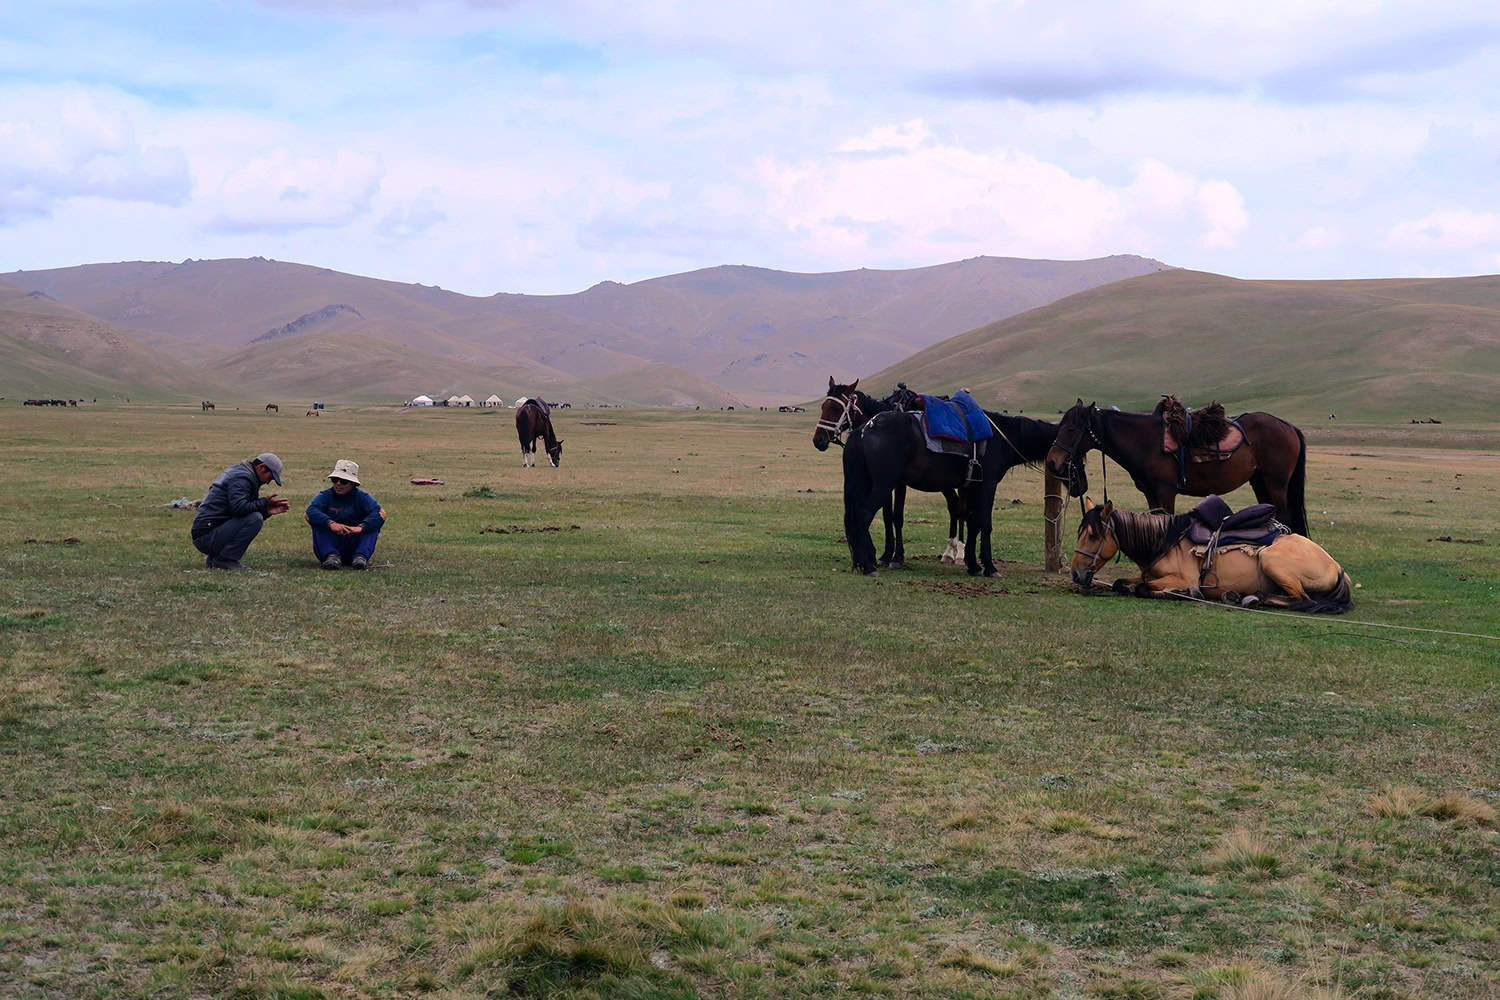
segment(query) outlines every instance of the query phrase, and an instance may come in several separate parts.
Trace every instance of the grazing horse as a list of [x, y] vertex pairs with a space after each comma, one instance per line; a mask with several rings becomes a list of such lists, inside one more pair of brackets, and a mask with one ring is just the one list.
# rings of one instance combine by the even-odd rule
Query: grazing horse
[[1092, 586], [1094, 573], [1120, 552], [1141, 569], [1139, 578], [1114, 581], [1115, 591], [1149, 597], [1199, 596], [1251, 606], [1258, 605], [1313, 613], [1342, 613], [1352, 606], [1351, 584], [1347, 573], [1323, 548], [1301, 534], [1279, 534], [1267, 546], [1247, 548], [1231, 545], [1216, 552], [1207, 570], [1188, 533], [1193, 515], [1147, 514], [1119, 511], [1109, 501], [1099, 507], [1086, 500], [1071, 567], [1073, 581], [1084, 587]]
[[[885, 535], [884, 551], [877, 562], [881, 567], [904, 568], [904, 507], [908, 485], [921, 491], [943, 493], [950, 520], [947, 546], [939, 557], [941, 563], [956, 564], [962, 556], [964, 541], [964, 511], [962, 494], [958, 489], [946, 486], [933, 488], [926, 481], [910, 483], [904, 480], [897, 484], [882, 506]], [[836, 384], [830, 375], [828, 391], [821, 408], [818, 423], [813, 435], [813, 446], [820, 451], [826, 451], [830, 443], [843, 444], [843, 435], [861, 427], [873, 416], [896, 408], [894, 397], [878, 400], [857, 389], [858, 379], [849, 385]]]
[[206, 412], [207, 411], [215, 409], [214, 403], [206, 400], [200, 401], [201, 410]]
[[275, 403], [267, 403], [265, 407], [265, 412], [275, 412], [279, 414], [279, 406]]
[[1305, 505], [1306, 447], [1304, 434], [1294, 425], [1266, 412], [1247, 412], [1233, 419], [1244, 432], [1244, 443], [1222, 460], [1187, 463], [1185, 485], [1179, 485], [1179, 461], [1163, 450], [1162, 420], [1158, 414], [1104, 409], [1078, 400], [1060, 421], [1056, 440], [1047, 457], [1047, 470], [1068, 483], [1070, 496], [1081, 497], [1088, 487], [1083, 460], [1090, 450], [1097, 449], [1127, 472], [1152, 509], [1173, 513], [1178, 493], [1196, 496], [1227, 493], [1249, 482], [1258, 500], [1276, 506], [1279, 519], [1299, 535], [1309, 535]]
[[900, 481], [931, 492], [948, 489], [964, 493], [968, 532], [964, 555], [969, 574], [997, 575], [990, 549], [993, 498], [999, 482], [1013, 466], [1043, 461], [1057, 433], [1057, 425], [1049, 422], [985, 411], [997, 433], [990, 439], [981, 462], [981, 476], [973, 482], [969, 477], [970, 457], [963, 455], [939, 454], [928, 449], [919, 414], [895, 410], [875, 416], [849, 437], [844, 454], [845, 490], [845, 533], [855, 568], [867, 574], [875, 572], [874, 546], [868, 529], [875, 510]]
[[535, 439], [543, 437], [545, 450], [552, 467], [559, 467], [563, 440], [556, 438], [547, 405], [536, 398], [527, 400], [517, 411], [515, 421], [523, 459], [523, 467], [535, 467]]

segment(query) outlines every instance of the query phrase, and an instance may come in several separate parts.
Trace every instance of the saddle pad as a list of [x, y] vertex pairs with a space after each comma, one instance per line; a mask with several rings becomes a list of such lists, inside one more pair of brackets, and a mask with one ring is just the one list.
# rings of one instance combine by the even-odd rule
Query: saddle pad
[[925, 428], [929, 437], [943, 438], [963, 442], [981, 441], [993, 436], [993, 429], [983, 411], [968, 393], [959, 390], [950, 401], [923, 393]]
[[[1246, 542], [1238, 542], [1227, 544], [1219, 544], [1215, 549], [1216, 557], [1228, 552], [1242, 552], [1253, 557], [1258, 555], [1262, 549], [1266, 548], [1271, 543], [1261, 544], [1254, 544]], [[1208, 545], [1193, 545], [1190, 550], [1194, 557], [1201, 560], [1208, 554]]]
[[[1225, 436], [1211, 448], [1204, 447], [1194, 448], [1190, 455], [1190, 461], [1194, 462], [1221, 461], [1226, 459], [1244, 443], [1244, 432], [1237, 422], [1230, 421]], [[1163, 424], [1163, 453], [1175, 456], [1180, 449], [1180, 444], [1170, 428]]]

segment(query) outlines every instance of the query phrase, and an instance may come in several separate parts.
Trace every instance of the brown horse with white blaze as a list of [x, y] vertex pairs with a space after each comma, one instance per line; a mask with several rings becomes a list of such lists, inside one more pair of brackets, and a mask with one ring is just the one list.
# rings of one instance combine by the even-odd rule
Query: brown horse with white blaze
[[1313, 613], [1342, 613], [1352, 606], [1351, 581], [1341, 565], [1318, 545], [1301, 534], [1280, 534], [1265, 546], [1229, 546], [1216, 552], [1207, 570], [1188, 532], [1193, 515], [1149, 514], [1118, 511], [1110, 501], [1099, 507], [1086, 500], [1071, 567], [1073, 581], [1086, 588], [1092, 586], [1095, 572], [1121, 553], [1141, 570], [1139, 577], [1114, 581], [1115, 591], [1147, 597], [1196, 597]]

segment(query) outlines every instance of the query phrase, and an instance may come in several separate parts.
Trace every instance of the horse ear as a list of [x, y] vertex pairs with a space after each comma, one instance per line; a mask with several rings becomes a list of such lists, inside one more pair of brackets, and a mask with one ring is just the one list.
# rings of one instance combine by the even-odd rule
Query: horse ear
[[1084, 510], [1085, 512], [1095, 507], [1094, 503], [1090, 497], [1084, 496]]
[[1105, 520], [1109, 520], [1113, 513], [1114, 509], [1112, 501], [1106, 500], [1101, 513], [1101, 519]]
[[829, 379], [829, 389], [832, 390], [836, 384], [833, 377], [830, 374]]

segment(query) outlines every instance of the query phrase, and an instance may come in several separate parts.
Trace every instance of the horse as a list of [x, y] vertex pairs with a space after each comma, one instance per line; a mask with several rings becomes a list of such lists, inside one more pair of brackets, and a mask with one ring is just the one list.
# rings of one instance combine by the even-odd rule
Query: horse
[[1118, 510], [1108, 501], [1098, 507], [1086, 499], [1071, 567], [1073, 581], [1086, 589], [1092, 585], [1095, 572], [1120, 552], [1142, 571], [1135, 579], [1114, 581], [1114, 591], [1148, 597], [1197, 597], [1311, 613], [1341, 613], [1353, 606], [1350, 576], [1325, 550], [1302, 534], [1278, 534], [1270, 544], [1251, 550], [1232, 545], [1215, 552], [1211, 567], [1205, 569], [1203, 558], [1194, 554], [1194, 542], [1186, 535], [1193, 515], [1145, 514]]
[[1085, 406], [1080, 398], [1060, 420], [1057, 438], [1046, 459], [1048, 470], [1068, 483], [1070, 496], [1081, 497], [1089, 487], [1082, 459], [1096, 448], [1126, 471], [1151, 508], [1173, 514], [1178, 493], [1199, 496], [1226, 494], [1249, 481], [1258, 501], [1275, 505], [1279, 519], [1296, 533], [1307, 537], [1309, 530], [1305, 504], [1306, 444], [1302, 432], [1290, 423], [1266, 412], [1247, 412], [1233, 419], [1244, 430], [1244, 443], [1223, 460], [1187, 463], [1185, 485], [1179, 485], [1179, 465], [1176, 457], [1163, 451], [1162, 422], [1158, 414], [1100, 409], [1093, 402]]
[[[904, 507], [908, 485], [923, 492], [939, 492], [944, 496], [950, 520], [947, 546], [939, 557], [941, 563], [956, 564], [960, 559], [964, 544], [964, 513], [962, 492], [955, 488], [946, 486], [934, 487], [925, 480], [911, 483], [904, 480], [898, 483], [882, 505], [885, 534], [884, 550], [877, 562], [879, 566], [899, 569], [904, 568]], [[826, 451], [830, 443], [843, 444], [843, 435], [861, 427], [873, 416], [896, 408], [893, 398], [878, 400], [857, 389], [859, 379], [848, 385], [836, 384], [830, 375], [828, 391], [820, 410], [818, 423], [813, 435], [813, 446], [820, 451]]]
[[206, 400], [200, 401], [201, 410], [206, 412], [207, 411], [215, 409], [214, 403]]
[[844, 450], [845, 533], [855, 568], [867, 574], [875, 572], [874, 546], [868, 529], [875, 510], [898, 483], [905, 482], [931, 492], [947, 489], [963, 492], [968, 532], [963, 558], [970, 575], [997, 575], [991, 554], [992, 511], [994, 495], [1000, 479], [1015, 465], [1038, 463], [1045, 458], [1057, 434], [1057, 425], [1046, 421], [985, 411], [997, 433], [990, 439], [981, 461], [980, 478], [970, 481], [970, 456], [935, 453], [928, 449], [919, 414], [902, 410], [879, 413], [850, 435]]
[[534, 398], [528, 400], [518, 408], [515, 421], [522, 454], [523, 467], [535, 467], [535, 440], [539, 437], [544, 438], [544, 447], [552, 467], [559, 467], [563, 441], [556, 437], [546, 404]]
[[272, 403], [267, 403], [265, 407], [265, 412], [275, 412], [279, 414], [279, 408], [278, 404]]

